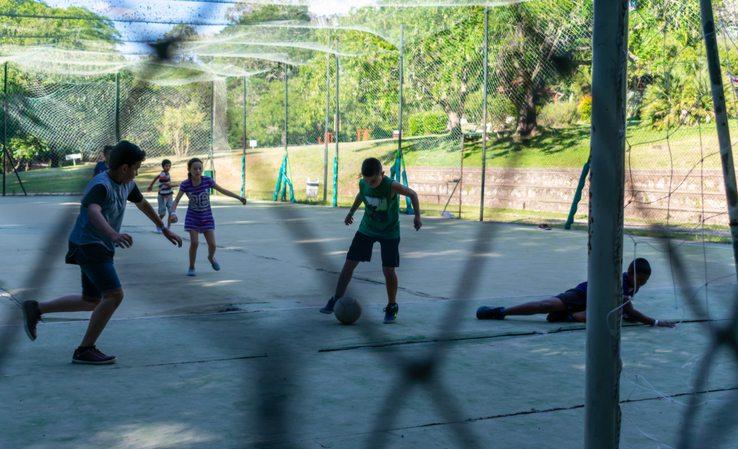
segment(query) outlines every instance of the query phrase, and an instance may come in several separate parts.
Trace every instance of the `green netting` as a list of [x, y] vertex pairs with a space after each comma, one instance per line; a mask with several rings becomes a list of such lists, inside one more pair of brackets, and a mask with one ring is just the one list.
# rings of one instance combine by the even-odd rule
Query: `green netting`
[[[82, 152], [82, 164], [96, 162], [102, 146], [116, 140], [116, 133], [145, 147], [153, 168], [164, 157], [175, 160], [174, 176], [185, 176], [181, 168], [187, 158], [197, 156], [208, 160], [220, 183], [235, 191], [244, 188], [254, 198], [272, 199], [287, 143], [287, 171], [298, 201], [351, 202], [362, 158], [374, 156], [383, 161], [387, 174], [405, 172], [408, 184], [420, 193], [425, 210], [476, 219], [483, 207], [493, 219], [564, 218], [569, 210], [581, 170], [589, 155], [592, 2], [534, 0], [520, 3], [392, 2], [325, 17], [310, 16], [303, 6], [236, 5], [229, 18], [234, 22], [218, 33], [198, 35], [195, 30], [179, 30], [176, 51], [170, 61], [153, 63], [139, 55], [122, 55], [107, 31], [96, 34], [78, 24], [55, 41], [26, 37], [35, 30], [30, 18], [5, 18], [0, 25], [7, 39], [0, 47], [0, 61], [8, 64], [8, 144], [22, 177], [35, 192], [59, 190], [49, 181], [69, 174], [56, 166], [73, 164], [64, 156]], [[628, 186], [626, 220], [632, 224], [659, 222], [689, 227], [692, 222], [725, 225], [724, 205], [700, 28], [698, 2], [631, 1], [628, 100]], [[716, 14], [731, 116], [735, 116], [736, 12], [733, 3], [716, 3]], [[400, 56], [403, 62], [402, 161], [398, 163]], [[484, 68], [485, 6], [488, 12], [487, 115], [484, 121]], [[284, 71], [289, 72], [286, 143], [285, 140]], [[586, 220], [586, 190], [576, 220]], [[483, 134], [487, 133], [486, 160], [482, 161]], [[244, 130], [244, 79], [247, 83]]]

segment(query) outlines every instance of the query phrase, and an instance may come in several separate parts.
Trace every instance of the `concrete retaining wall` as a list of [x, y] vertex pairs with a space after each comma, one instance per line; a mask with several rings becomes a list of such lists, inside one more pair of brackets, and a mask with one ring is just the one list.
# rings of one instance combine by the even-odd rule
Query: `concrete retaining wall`
[[[726, 205], [721, 171], [713, 169], [704, 170], [701, 177], [699, 167], [691, 172], [686, 170], [634, 170], [626, 173], [626, 220], [665, 223], [670, 210], [669, 220], [674, 223], [698, 225], [704, 214], [706, 224], [727, 225]], [[580, 169], [552, 168], [487, 168], [485, 206], [491, 208], [568, 213], [580, 174]], [[460, 170], [456, 168], [408, 167], [408, 178], [411, 186], [419, 193], [421, 203], [443, 206], [451, 195], [449, 211], [457, 211], [460, 199], [464, 206], [479, 207], [481, 186], [481, 168], [465, 168], [460, 186], [452, 195], [455, 185], [460, 177]], [[215, 166], [219, 183], [235, 190], [240, 186], [240, 164], [234, 164], [232, 158], [215, 158]], [[357, 174], [341, 167], [339, 191], [341, 200], [350, 202], [355, 193]], [[586, 184], [577, 217], [583, 218], [588, 212], [588, 184]], [[259, 162], [269, 165], [267, 172], [277, 174], [279, 158], [265, 157]], [[305, 197], [305, 179], [294, 179], [298, 199]], [[270, 192], [257, 192], [263, 195]]]
[[[651, 222], [665, 222], [668, 210], [672, 222], [699, 224], [704, 211], [706, 223], [727, 225], [726, 205], [721, 172], [717, 170], [705, 170], [701, 180], [699, 170], [689, 172], [685, 170], [638, 170], [626, 173], [626, 219], [639, 219]], [[486, 174], [485, 207], [568, 213], [580, 174], [580, 169], [490, 168]], [[434, 204], [445, 204], [460, 176], [460, 169], [428, 168], [408, 168], [409, 183], [421, 196], [421, 201]], [[464, 169], [462, 184], [453, 194], [449, 208], [453, 211], [458, 207], [460, 196], [463, 206], [478, 206], [480, 201], [481, 183], [481, 169]], [[588, 208], [588, 194], [589, 186], [587, 182], [579, 208], [579, 214], [586, 215]]]

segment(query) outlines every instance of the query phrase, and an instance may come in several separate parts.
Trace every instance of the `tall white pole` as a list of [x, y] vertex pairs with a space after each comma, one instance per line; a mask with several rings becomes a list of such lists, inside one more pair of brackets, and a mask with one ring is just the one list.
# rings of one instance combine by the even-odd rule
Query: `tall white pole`
[[620, 431], [619, 380], [621, 368], [620, 351], [620, 313], [610, 313], [622, 304], [622, 275], [625, 130], [628, 0], [594, 0], [594, 15], [592, 86], [591, 156], [587, 312], [585, 431], [585, 449], [618, 449]]

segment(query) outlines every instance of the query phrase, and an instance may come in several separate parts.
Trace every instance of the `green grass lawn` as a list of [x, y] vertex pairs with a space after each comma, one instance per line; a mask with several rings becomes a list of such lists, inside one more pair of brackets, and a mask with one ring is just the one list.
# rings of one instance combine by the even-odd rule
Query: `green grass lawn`
[[[668, 169], [672, 163], [675, 168], [689, 169], [699, 162], [701, 145], [706, 168], [720, 168], [720, 162], [714, 126], [705, 124], [701, 129], [695, 126], [672, 129], [668, 135], [666, 131], [630, 125], [627, 130], [628, 149], [626, 160], [633, 169]], [[540, 168], [580, 168], [589, 155], [589, 126], [573, 126], [565, 129], [545, 129], [539, 135], [522, 141], [511, 136], [490, 135], [488, 143], [488, 167], [510, 166]], [[460, 167], [460, 139], [456, 136], [438, 135], [407, 138], [403, 144], [407, 167]], [[29, 193], [56, 193], [81, 192], [91, 175], [92, 163], [71, 167], [40, 169], [19, 173]], [[378, 157], [386, 166], [387, 173], [394, 158], [397, 142], [392, 140], [341, 143], [339, 152], [341, 191], [356, 182], [361, 161], [368, 156]], [[261, 148], [248, 152], [249, 191], [260, 197], [267, 198], [272, 190], [284, 151], [280, 148]], [[322, 179], [324, 146], [320, 145], [290, 146], [290, 166], [296, 187], [301, 187], [307, 177]], [[482, 142], [477, 139], [465, 144], [464, 167], [482, 167]], [[160, 158], [147, 160], [139, 175], [139, 184], [145, 186], [158, 170]], [[175, 180], [185, 176], [184, 165], [186, 158], [173, 159], [174, 163], [173, 173]], [[240, 151], [221, 153], [216, 157], [230, 159], [227, 163], [240, 168]], [[9, 193], [20, 193], [20, 187], [12, 174], [8, 174], [7, 187]], [[335, 145], [329, 145], [329, 179], [331, 179]], [[240, 183], [235, 181], [226, 186], [238, 190]]]
[[[627, 131], [626, 161], [635, 169], [666, 169], [672, 165], [676, 168], [690, 169], [700, 161], [700, 145], [705, 157], [705, 168], [720, 168], [717, 138], [714, 125], [703, 125], [701, 129], [695, 126], [678, 128], [667, 131], [638, 126], [628, 126]], [[580, 168], [586, 161], [590, 152], [589, 127], [583, 125], [560, 129], [545, 129], [537, 136], [524, 140], [516, 139], [512, 136], [502, 136], [490, 135], [487, 147], [487, 165], [494, 167], [511, 166], [537, 168]], [[409, 141], [406, 146], [406, 163], [410, 166], [459, 167], [461, 142], [458, 138], [434, 137]], [[478, 139], [465, 144], [464, 165], [468, 167], [481, 167], [482, 157], [482, 142]], [[731, 121], [732, 126], [738, 125], [738, 121]]]

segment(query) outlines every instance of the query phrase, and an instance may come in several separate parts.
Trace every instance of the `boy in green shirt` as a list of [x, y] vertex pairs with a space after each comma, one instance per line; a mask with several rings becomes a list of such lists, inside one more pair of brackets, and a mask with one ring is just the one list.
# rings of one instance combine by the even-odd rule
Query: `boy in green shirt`
[[422, 227], [418, 197], [416, 192], [384, 175], [380, 161], [375, 158], [369, 158], [363, 161], [361, 171], [363, 178], [359, 182], [359, 191], [345, 221], [347, 226], [353, 223], [353, 215], [363, 202], [365, 206], [364, 215], [350, 247], [334, 295], [319, 312], [327, 314], [333, 313], [335, 302], [343, 296], [352, 277], [353, 272], [360, 262], [370, 261], [374, 242], [380, 242], [383, 271], [385, 278], [389, 305], [384, 309], [385, 315], [384, 324], [394, 323], [398, 313], [396, 298], [398, 283], [395, 268], [399, 266], [399, 248], [400, 236], [399, 213], [399, 194], [410, 197], [415, 214], [414, 226], [417, 231]]

